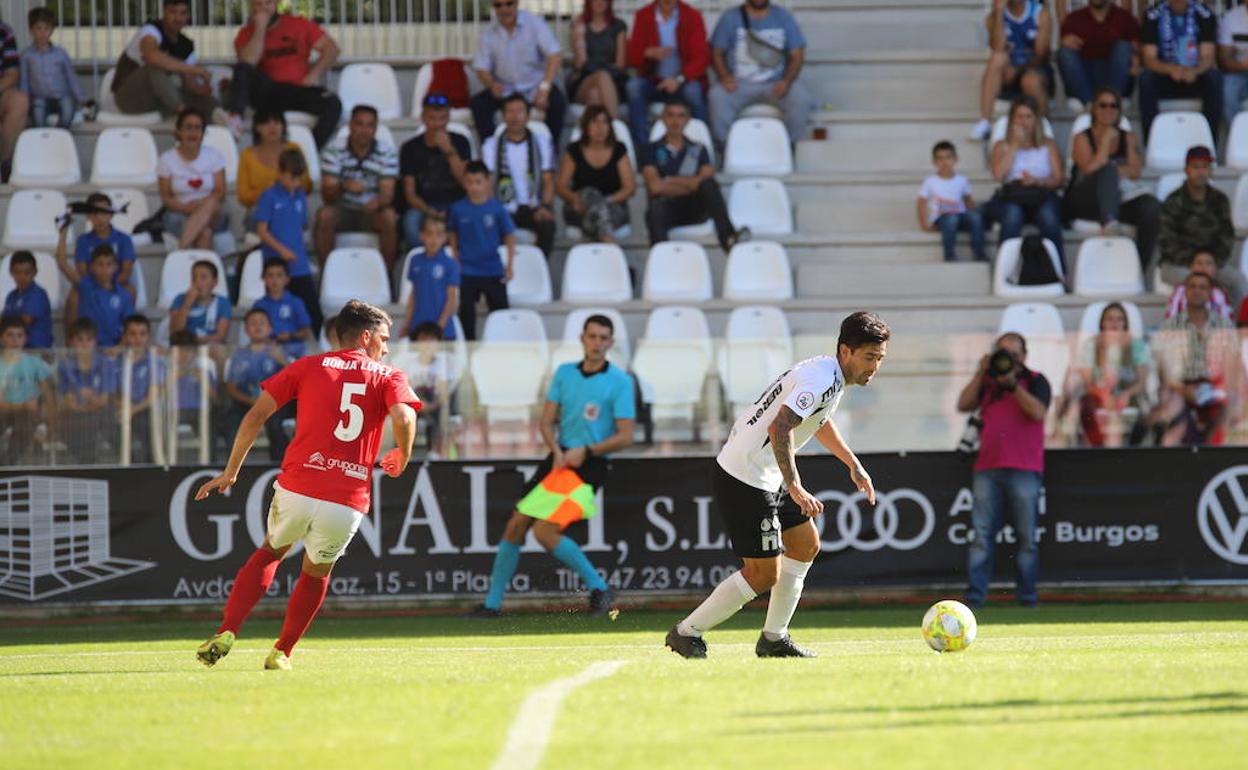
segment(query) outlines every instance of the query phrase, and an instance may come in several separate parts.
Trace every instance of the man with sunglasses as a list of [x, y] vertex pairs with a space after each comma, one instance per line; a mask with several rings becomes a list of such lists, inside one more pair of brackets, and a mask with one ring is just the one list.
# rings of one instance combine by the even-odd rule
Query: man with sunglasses
[[1058, 65], [1067, 95], [1079, 101], [1085, 107], [1091, 100], [1095, 89], [1108, 86], [1121, 95], [1130, 93], [1132, 63], [1135, 57], [1140, 31], [1138, 22], [1132, 14], [1108, 0], [1089, 0], [1088, 6], [1067, 14], [1061, 24], [1061, 39], [1058, 54]]
[[501, 108], [504, 98], [514, 93], [522, 95], [533, 107], [544, 112], [546, 124], [550, 129], [554, 144], [558, 147], [566, 106], [566, 98], [555, 82], [562, 61], [560, 44], [548, 26], [540, 17], [518, 9], [518, 0], [493, 0], [494, 22], [481, 28], [472, 65], [485, 88], [471, 98], [471, 107], [478, 134], [484, 139], [493, 135], [496, 124], [494, 113]]
[[421, 245], [420, 231], [423, 220], [431, 216], [444, 220], [451, 204], [465, 196], [464, 177], [466, 164], [471, 158], [471, 148], [467, 137], [448, 131], [450, 120], [450, 99], [443, 93], [429, 93], [423, 100], [421, 117], [423, 132], [405, 142], [400, 149], [399, 163], [402, 198], [407, 210], [402, 214], [402, 228], [408, 249]]

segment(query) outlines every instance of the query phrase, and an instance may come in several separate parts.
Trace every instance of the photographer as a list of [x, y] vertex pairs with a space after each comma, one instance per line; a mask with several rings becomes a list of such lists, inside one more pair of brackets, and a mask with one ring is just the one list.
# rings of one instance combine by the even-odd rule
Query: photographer
[[1052, 392], [1046, 377], [1025, 367], [1026, 343], [1020, 333], [1008, 332], [998, 338], [991, 354], [983, 356], [975, 374], [959, 394], [957, 406], [963, 413], [979, 409], [981, 422], [979, 453], [975, 459], [972, 490], [974, 499], [972, 515], [975, 535], [968, 549], [968, 584], [963, 601], [971, 607], [984, 606], [992, 573], [994, 548], [1008, 511], [1018, 549], [1015, 561], [1017, 602], [1026, 607], [1038, 604], [1036, 585], [1038, 570], [1036, 527], [1044, 461], [1044, 423]]

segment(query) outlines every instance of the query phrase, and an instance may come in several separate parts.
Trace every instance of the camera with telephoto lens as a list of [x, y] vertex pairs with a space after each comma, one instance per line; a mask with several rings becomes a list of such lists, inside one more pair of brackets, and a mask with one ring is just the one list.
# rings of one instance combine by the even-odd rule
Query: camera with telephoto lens
[[995, 378], [1007, 376], [1016, 370], [1018, 363], [1013, 352], [1004, 348], [998, 348], [991, 354], [988, 364], [988, 374]]

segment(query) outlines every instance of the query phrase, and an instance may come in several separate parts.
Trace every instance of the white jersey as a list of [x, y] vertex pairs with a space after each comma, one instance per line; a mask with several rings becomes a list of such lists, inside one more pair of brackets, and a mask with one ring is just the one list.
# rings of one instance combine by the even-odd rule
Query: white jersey
[[717, 458], [719, 465], [730, 475], [751, 486], [768, 491], [777, 491], [783, 486], [783, 478], [773, 452], [768, 429], [784, 405], [804, 420], [793, 431], [793, 446], [795, 452], [807, 443], [834, 412], [843, 396], [845, 387], [844, 376], [836, 359], [830, 356], [817, 356], [800, 362], [773, 381], [755, 403], [739, 416]]

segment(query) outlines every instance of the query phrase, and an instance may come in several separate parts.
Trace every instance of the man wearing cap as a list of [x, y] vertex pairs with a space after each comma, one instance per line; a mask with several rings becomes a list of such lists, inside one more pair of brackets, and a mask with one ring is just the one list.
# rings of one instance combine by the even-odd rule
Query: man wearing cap
[[471, 158], [471, 149], [468, 138], [448, 131], [450, 107], [449, 98], [442, 93], [430, 93], [424, 98], [421, 116], [423, 130], [401, 146], [399, 159], [402, 200], [406, 208], [402, 218], [402, 228], [408, 249], [420, 244], [419, 235], [422, 221], [428, 216], [444, 218], [451, 204], [465, 196], [463, 182], [466, 164]]
[[558, 147], [566, 106], [566, 98], [555, 82], [562, 63], [560, 43], [544, 20], [533, 14], [518, 10], [518, 0], [492, 0], [494, 21], [480, 29], [472, 65], [485, 88], [471, 98], [471, 107], [477, 132], [483, 141], [492, 136], [496, 125], [494, 115], [506, 97], [514, 93], [520, 94], [535, 108], [544, 112], [554, 145]]
[[1231, 218], [1230, 204], [1227, 196], [1209, 184], [1214, 157], [1208, 147], [1196, 146], [1187, 151], [1185, 167], [1186, 182], [1165, 200], [1161, 208], [1159, 245], [1162, 280], [1170, 284], [1179, 284], [1183, 282], [1193, 255], [1197, 250], [1208, 250], [1215, 258], [1218, 268], [1215, 278], [1231, 297], [1233, 307], [1238, 307], [1248, 289], [1248, 282], [1238, 268], [1231, 264], [1235, 236]]

